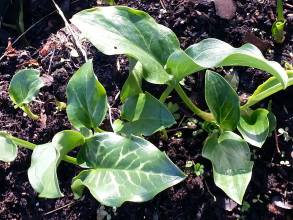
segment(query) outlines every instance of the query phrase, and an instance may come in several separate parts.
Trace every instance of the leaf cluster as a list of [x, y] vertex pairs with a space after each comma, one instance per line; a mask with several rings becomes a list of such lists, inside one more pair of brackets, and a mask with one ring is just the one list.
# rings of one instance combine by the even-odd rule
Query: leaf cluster
[[[122, 6], [95, 8], [78, 12], [72, 19], [72, 23], [77, 26], [85, 37], [102, 52], [108, 55], [124, 54], [129, 57], [130, 68], [129, 75], [121, 91], [120, 98], [122, 105], [120, 118], [113, 122], [113, 132], [104, 132], [101, 128], [109, 107], [106, 91], [95, 75], [92, 61], [88, 61], [77, 70], [68, 83], [66, 93], [68, 118], [74, 129], [58, 132], [51, 142], [40, 145], [35, 145], [12, 136], [4, 132], [0, 132], [0, 160], [8, 162], [15, 160], [18, 145], [33, 149], [31, 164], [28, 173], [30, 183], [41, 197], [55, 198], [63, 195], [58, 185], [57, 169], [62, 160], [78, 165], [84, 169], [72, 180], [72, 190], [77, 198], [81, 197], [86, 187], [96, 199], [103, 204], [117, 207], [126, 201], [139, 202], [149, 200], [161, 191], [183, 180], [185, 175], [167, 156], [143, 137], [165, 129], [175, 124], [175, 119], [170, 111], [175, 112], [179, 110], [178, 106], [165, 105], [165, 101], [174, 89], [186, 106], [195, 114], [203, 119], [208, 136], [204, 143], [202, 155], [212, 162], [215, 184], [223, 190], [227, 195], [240, 204], [251, 178], [253, 165], [249, 145], [261, 147], [270, 133], [275, 129], [276, 119], [269, 110], [262, 108], [254, 109], [250, 107], [271, 95], [293, 84], [293, 74], [284, 70], [277, 62], [266, 60], [258, 48], [249, 43], [237, 48], [217, 39], [209, 38], [190, 46], [185, 50], [181, 49], [176, 35], [168, 28], [159, 24], [145, 12]], [[245, 105], [241, 106], [238, 95], [225, 78], [211, 69], [224, 66], [244, 66], [256, 68], [272, 74], [271, 78], [258, 87]], [[13, 77], [9, 89], [9, 93], [14, 104], [25, 111], [29, 115], [27, 106], [35, 97], [43, 85], [36, 70], [22, 70]], [[179, 82], [189, 75], [205, 70], [205, 98], [209, 112], [205, 112], [195, 105], [181, 87]], [[141, 88], [144, 81], [159, 85], [165, 85], [166, 89], [158, 99]], [[66, 155], [75, 149], [78, 149], [77, 159]], [[197, 173], [203, 173], [203, 167], [196, 165]]]

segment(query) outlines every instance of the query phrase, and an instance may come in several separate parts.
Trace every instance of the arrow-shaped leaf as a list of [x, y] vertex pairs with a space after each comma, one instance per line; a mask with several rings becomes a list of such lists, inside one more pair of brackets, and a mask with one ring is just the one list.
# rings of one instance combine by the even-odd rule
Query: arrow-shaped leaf
[[240, 103], [238, 95], [230, 85], [222, 76], [215, 72], [207, 70], [205, 78], [205, 96], [207, 104], [210, 110], [213, 114], [217, 122], [224, 130], [228, 130], [232, 131], [236, 128], [240, 118]]
[[146, 201], [151, 199], [159, 192], [182, 181], [185, 177], [184, 173], [175, 165], [170, 160], [166, 155], [149, 142], [141, 138], [133, 136], [128, 138], [112, 133], [100, 133], [88, 140], [81, 150], [78, 156], [80, 163], [85, 163], [90, 169], [83, 171], [73, 179], [72, 189], [77, 198], [81, 196], [86, 186], [93, 196], [100, 202], [105, 205], [115, 207], [121, 206], [123, 202], [127, 201], [140, 202]]
[[240, 137], [234, 133], [229, 131], [226, 131], [218, 137], [218, 135], [214, 134], [208, 137], [205, 143], [202, 153], [203, 156], [211, 161], [213, 166], [213, 171], [215, 184], [220, 188], [231, 198], [238, 203], [241, 204], [243, 199], [244, 194], [249, 183], [251, 178], [253, 162], [250, 161], [250, 150], [248, 144]]
[[77, 70], [68, 83], [66, 93], [68, 101], [67, 106], [67, 114], [69, 120], [73, 126], [79, 129], [85, 127], [89, 129], [94, 129], [98, 127], [104, 119], [107, 109], [107, 101], [106, 92], [104, 88], [97, 78], [94, 73], [92, 61], [88, 61]]
[[125, 54], [139, 61], [143, 66], [146, 71], [144, 71], [144, 78], [151, 83], [162, 84], [170, 80], [172, 77], [165, 71], [164, 66], [169, 56], [175, 49], [179, 49], [179, 42], [175, 34], [170, 29], [155, 22], [155, 20], [145, 12], [122, 6], [112, 6], [110, 7], [100, 7], [82, 11], [74, 15], [71, 20], [73, 24], [77, 26], [84, 36], [102, 52], [108, 55], [121, 54]]

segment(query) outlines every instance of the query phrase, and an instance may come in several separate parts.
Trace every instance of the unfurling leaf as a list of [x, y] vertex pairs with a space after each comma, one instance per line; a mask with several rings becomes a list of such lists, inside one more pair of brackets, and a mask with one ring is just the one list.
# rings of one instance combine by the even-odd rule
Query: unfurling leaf
[[0, 161], [9, 162], [10, 162], [14, 161], [17, 156], [17, 150], [18, 152], [17, 146], [14, 142], [7, 137], [8, 133], [0, 131]]
[[120, 54], [124, 54], [129, 56], [140, 62], [143, 66], [144, 70], [144, 78], [151, 83], [159, 84], [163, 84], [170, 80], [172, 76], [168, 74], [164, 68], [164, 66], [170, 54], [180, 47], [179, 42], [175, 34], [170, 29], [155, 22], [155, 20], [145, 12], [122, 6], [116, 6], [112, 7], [100, 7], [82, 11], [74, 15], [71, 21], [94, 46], [103, 53], [109, 55]]
[[82, 145], [84, 142], [84, 137], [80, 133], [75, 131], [66, 130], [56, 134], [53, 138], [52, 142], [47, 144], [37, 145], [34, 150], [32, 156], [30, 169], [29, 167], [28, 171], [28, 175], [29, 181], [34, 189], [34, 190], [38, 192], [40, 197], [51, 198], [57, 198], [63, 196], [60, 190], [59, 185], [57, 174], [57, 168], [59, 164], [66, 154], [76, 147]]
[[157, 194], [163, 190], [176, 184], [182, 181], [185, 177], [184, 173], [175, 165], [170, 160], [165, 153], [161, 152], [151, 143], [141, 138], [134, 136], [128, 138], [120, 136], [114, 133], [100, 133], [86, 141], [86, 144], [82, 147], [78, 157], [79, 162], [84, 164], [91, 169], [83, 171], [73, 179], [72, 189], [76, 197], [81, 197], [86, 186], [93, 196], [101, 203], [108, 206], [117, 207], [121, 206], [123, 202], [127, 201], [140, 202], [146, 201], [151, 199]]
[[75, 128], [80, 129], [84, 127], [90, 129], [94, 129], [98, 127], [102, 122], [104, 120], [107, 109], [107, 98], [105, 89], [96, 77], [94, 73], [92, 61], [88, 61], [77, 70], [70, 80], [68, 84], [66, 93], [67, 97], [67, 112], [68, 118], [71, 123]]
[[238, 125], [238, 130], [241, 134], [245, 141], [246, 141], [250, 144], [257, 147], [262, 147], [268, 135], [269, 131], [269, 120], [268, 116], [269, 112], [265, 109], [258, 109], [250, 113], [246, 114], [242, 114]]
[[244, 194], [249, 183], [251, 178], [253, 162], [249, 160], [251, 155], [248, 144], [236, 134], [229, 131], [225, 131], [219, 136], [215, 133], [208, 137], [205, 143], [202, 153], [203, 156], [211, 161], [213, 166], [213, 172], [215, 184], [220, 188], [232, 199], [239, 204], [241, 204], [243, 199]]
[[214, 116], [217, 122], [223, 130], [228, 130], [232, 131], [236, 128], [240, 118], [240, 103], [238, 95], [225, 79], [222, 76], [215, 72], [207, 70], [205, 78], [205, 96], [207, 104], [210, 110]]
[[142, 135], [148, 136], [160, 130], [171, 126], [176, 122], [173, 116], [169, 111], [167, 107], [149, 93], [144, 94], [140, 93], [139, 95], [133, 96], [127, 99], [125, 104], [123, 106], [121, 114], [121, 118], [127, 122], [119, 120], [115, 121], [114, 128], [115, 132], [127, 134]]
[[[243, 107], [244, 108], [247, 106], [251, 106], [266, 98], [275, 93], [282, 90], [283, 89], [282, 85], [276, 77], [271, 77], [258, 87], [254, 92], [249, 98], [247, 102]], [[288, 86], [289, 86], [293, 85], [293, 72], [289, 72], [288, 70]]]
[[277, 43], [283, 43], [285, 39], [285, 34], [286, 32], [284, 30], [286, 22], [286, 20], [278, 20], [274, 22], [272, 26], [271, 33], [272, 31], [272, 36]]
[[34, 100], [34, 98], [38, 95], [39, 91], [44, 85], [40, 77], [40, 73], [38, 70], [30, 69], [26, 69], [18, 71], [14, 76], [13, 76], [9, 86], [9, 95], [14, 104], [18, 107], [22, 107], [25, 104], [27, 104]]

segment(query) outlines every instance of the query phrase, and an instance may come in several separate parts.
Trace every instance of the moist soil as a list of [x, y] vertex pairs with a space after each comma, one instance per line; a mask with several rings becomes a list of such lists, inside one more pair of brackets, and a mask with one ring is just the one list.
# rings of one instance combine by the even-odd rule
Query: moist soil
[[[60, 187], [65, 196], [59, 199], [47, 199], [39, 198], [28, 182], [27, 170], [30, 165], [31, 151], [24, 149], [20, 149], [16, 160], [11, 163], [0, 163], [0, 219], [101, 219], [105, 212], [113, 219], [283, 219], [293, 219], [292, 213], [289, 206], [282, 208], [282, 204], [293, 201], [292, 140], [285, 141], [283, 136], [278, 136], [276, 131], [260, 150], [252, 148], [254, 164], [253, 176], [245, 195], [243, 207], [238, 205], [227, 197], [213, 182], [210, 162], [201, 157], [202, 143], [206, 137], [206, 133], [194, 134], [200, 127], [183, 128], [187, 121], [195, 117], [187, 110], [174, 93], [170, 100], [179, 104], [181, 114], [179, 119], [182, 123], [174, 126], [168, 133], [168, 139], [164, 140], [158, 133], [148, 139], [168, 155], [175, 164], [185, 171], [185, 162], [190, 160], [204, 165], [204, 174], [200, 176], [190, 173], [185, 181], [160, 193], [150, 201], [142, 203], [127, 202], [117, 209], [103, 207], [87, 192], [82, 199], [74, 200], [70, 187], [72, 178], [79, 173], [80, 169], [64, 162], [60, 164], [58, 171]], [[53, 14], [46, 17], [26, 34], [26, 40], [30, 46], [24, 46], [20, 43], [15, 44], [14, 49], [0, 61], [0, 128], [16, 136], [38, 144], [49, 142], [56, 132], [72, 128], [64, 111], [56, 111], [56, 100], [66, 102], [65, 91], [67, 82], [77, 68], [84, 63], [82, 56], [75, 56], [75, 47], [70, 33], [63, 27], [63, 23], [58, 14]], [[228, 20], [220, 18], [216, 12], [214, 2], [207, 0], [161, 0], [135, 1], [119, 0], [118, 5], [126, 5], [146, 11], [160, 23], [172, 29], [178, 37], [183, 48], [209, 37], [219, 38], [237, 47], [250, 41], [262, 50], [266, 58], [283, 63], [293, 63], [292, 49], [293, 45], [293, 4], [285, 0], [285, 14], [287, 18], [286, 39], [283, 44], [278, 45], [272, 41], [270, 29], [275, 17], [275, 1], [269, 0], [258, 1], [242, 0], [236, 2], [236, 16]], [[39, 121], [33, 121], [23, 115], [19, 109], [14, 109], [8, 95], [8, 85], [15, 72], [28, 66], [39, 69], [46, 84], [35, 101], [31, 105], [34, 112], [42, 116]], [[84, 42], [83, 45], [89, 57], [93, 58], [95, 73], [100, 81], [106, 88], [110, 104], [113, 109], [113, 118], [118, 117], [120, 103], [115, 98], [127, 76], [128, 62], [124, 56], [106, 56], [97, 51], [90, 43]], [[278, 120], [277, 128], [287, 128], [289, 135], [293, 136], [293, 108], [292, 97], [293, 87], [272, 96], [273, 111]], [[249, 68], [232, 68], [239, 76], [238, 94], [244, 99], [252, 93], [259, 84], [269, 77], [266, 73]], [[203, 73], [186, 78], [185, 88], [194, 102], [205, 108], [203, 93]], [[49, 1], [32, 2], [29, 14], [32, 25], [55, 9]], [[68, 18], [82, 9], [96, 5], [93, 1], [62, 1], [62, 9]], [[145, 84], [145, 89], [158, 97], [164, 88]], [[224, 75], [231, 70], [227, 68], [218, 70]], [[266, 107], [269, 101], [266, 100], [258, 106]], [[109, 129], [109, 122], [106, 121], [102, 128]], [[282, 165], [283, 161], [289, 161], [289, 166]], [[5, 48], [3, 44], [0, 52], [4, 52]], [[14, 39], [17, 38], [10, 33], [6, 32]]]

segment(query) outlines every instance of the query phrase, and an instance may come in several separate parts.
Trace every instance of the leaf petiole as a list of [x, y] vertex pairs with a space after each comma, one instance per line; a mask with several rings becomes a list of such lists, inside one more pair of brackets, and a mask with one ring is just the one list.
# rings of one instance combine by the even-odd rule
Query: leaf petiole
[[[21, 139], [13, 136], [9, 134], [7, 134], [6, 137], [10, 139], [12, 141], [17, 145], [23, 147], [27, 149], [34, 150], [34, 149], [36, 146], [36, 144], [34, 144], [28, 141], [24, 140]], [[79, 165], [76, 158], [74, 157], [70, 157], [72, 156], [65, 155], [62, 160], [64, 161], [75, 165]]]
[[180, 85], [176, 85], [175, 88], [176, 91], [182, 100], [191, 111], [198, 116], [204, 120], [209, 122], [214, 120], [214, 118], [212, 114], [204, 111], [199, 108], [189, 99], [187, 95], [184, 91]]
[[285, 20], [283, 10], [283, 0], [277, 0], [277, 21], [283, 21]]
[[159, 99], [160, 102], [164, 103], [172, 91], [173, 91], [174, 87], [169, 85], [167, 87], [161, 95]]
[[29, 104], [23, 104], [20, 106], [18, 107], [21, 108], [27, 115], [27, 116], [33, 120], [38, 120], [39, 118], [39, 116], [33, 113], [30, 109], [28, 105]]

